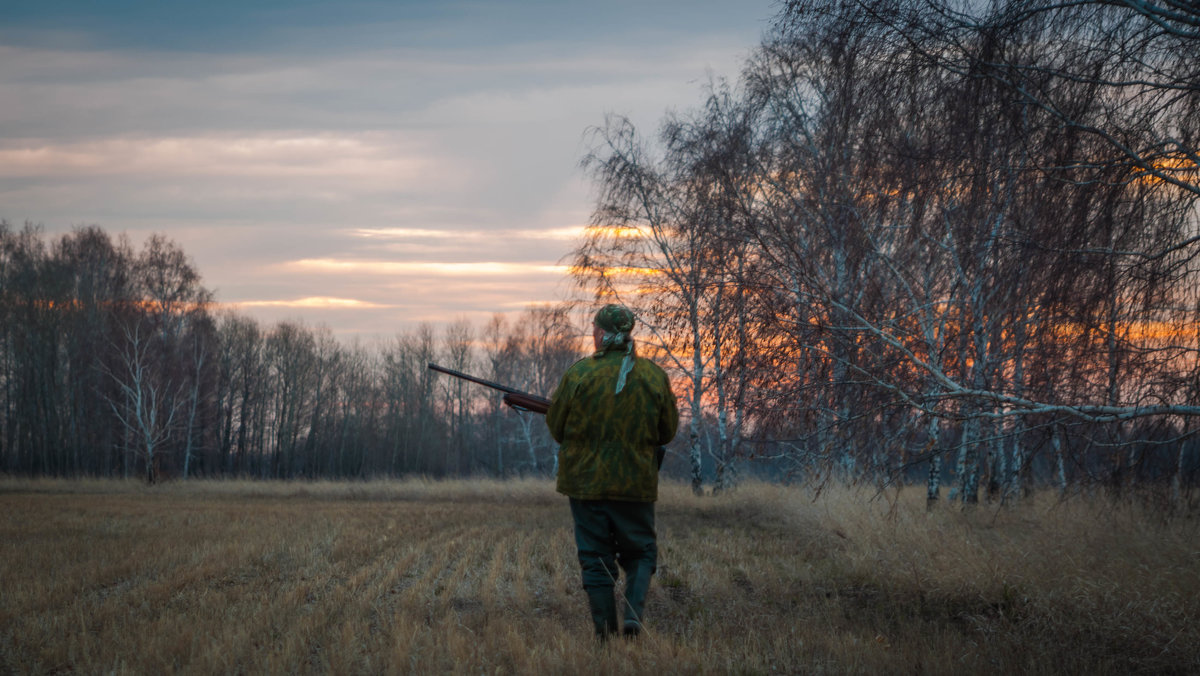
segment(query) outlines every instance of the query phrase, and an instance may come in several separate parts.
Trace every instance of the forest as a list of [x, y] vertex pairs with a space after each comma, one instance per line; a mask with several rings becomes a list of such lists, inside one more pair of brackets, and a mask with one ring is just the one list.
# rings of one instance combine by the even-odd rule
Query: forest
[[381, 346], [341, 345], [328, 327], [285, 321], [269, 327], [217, 305], [182, 248], [161, 236], [151, 236], [140, 249], [93, 226], [49, 240], [30, 224], [19, 230], [0, 223], [0, 276], [3, 286], [0, 344], [0, 472], [53, 476], [141, 476], [153, 483], [158, 477], [343, 478], [418, 474], [430, 476], [553, 472], [554, 450], [542, 419], [511, 413], [490, 391], [428, 371], [430, 362], [479, 373], [530, 391], [550, 393], [562, 371], [578, 357], [579, 329], [568, 324], [566, 309], [534, 308], [511, 326], [500, 317], [478, 330], [463, 320], [438, 329], [428, 323]]
[[660, 339], [691, 414], [685, 447], [698, 485], [702, 456], [713, 456], [718, 488], [742, 456], [771, 458], [790, 475], [852, 481], [926, 480], [931, 502], [950, 480], [948, 494], [964, 502], [1016, 499], [1040, 482], [1064, 492], [1155, 486], [1157, 497], [1181, 505], [1195, 485], [1198, 378], [1197, 201], [1200, 191], [1200, 13], [1193, 2], [930, 2], [925, 0], [789, 1], [735, 82], [715, 79], [700, 106], [667, 116], [650, 138], [616, 115], [595, 130], [585, 165], [599, 191], [593, 227], [572, 258], [583, 288], [635, 305]]
[[788, 481], [926, 485], [929, 499], [1017, 501], [1037, 486], [1151, 496], [1172, 507], [1194, 503], [1200, 462], [1200, 267], [1200, 9], [1184, 2], [927, 2], [923, 0], [787, 1], [735, 80], [712, 79], [697, 105], [667, 115], [649, 135], [615, 114], [591, 131], [582, 165], [597, 193], [592, 223], [568, 258], [580, 297], [529, 310], [518, 320], [424, 325], [380, 345], [341, 344], [329, 328], [286, 321], [269, 327], [220, 307], [181, 247], [158, 235], [137, 246], [94, 225], [51, 239], [34, 225], [0, 224], [0, 472], [19, 475], [285, 478], [553, 474], [556, 450], [540, 418], [507, 410], [493, 393], [430, 373], [430, 361], [548, 396], [568, 364], [582, 356], [586, 309], [615, 300], [637, 310], [641, 352], [670, 370], [684, 419], [665, 468], [700, 491], [731, 489], [746, 472]]

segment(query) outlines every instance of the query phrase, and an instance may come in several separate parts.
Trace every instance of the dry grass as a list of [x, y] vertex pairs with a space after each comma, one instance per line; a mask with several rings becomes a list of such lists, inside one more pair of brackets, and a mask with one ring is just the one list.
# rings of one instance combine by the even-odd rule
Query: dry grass
[[650, 632], [636, 643], [594, 644], [579, 579], [566, 503], [546, 481], [317, 483], [190, 482], [156, 486], [104, 481], [8, 481], [0, 479], [0, 671], [18, 673], [789, 673], [1200, 673], [1200, 527], [1194, 519], [1168, 521], [1102, 503], [1033, 501], [1005, 511], [941, 509], [927, 515], [919, 492], [888, 496], [849, 490], [825, 492], [817, 499], [799, 489], [753, 484], [720, 498], [695, 498], [681, 486], [665, 486], [659, 506], [660, 566], [647, 609]]

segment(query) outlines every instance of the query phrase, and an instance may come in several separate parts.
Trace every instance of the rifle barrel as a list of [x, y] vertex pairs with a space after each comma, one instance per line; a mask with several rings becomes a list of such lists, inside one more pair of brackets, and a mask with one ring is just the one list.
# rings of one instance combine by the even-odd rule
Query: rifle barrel
[[551, 403], [549, 399], [518, 390], [495, 382], [480, 378], [452, 369], [446, 368], [431, 362], [427, 364], [429, 369], [482, 385], [505, 393], [502, 402], [515, 409], [529, 411], [535, 413], [546, 414]]
[[521, 391], [495, 382], [480, 378], [452, 369], [440, 366], [431, 362], [427, 364], [429, 369], [447, 374], [462, 379], [477, 383], [502, 392], [513, 394], [528, 394]]

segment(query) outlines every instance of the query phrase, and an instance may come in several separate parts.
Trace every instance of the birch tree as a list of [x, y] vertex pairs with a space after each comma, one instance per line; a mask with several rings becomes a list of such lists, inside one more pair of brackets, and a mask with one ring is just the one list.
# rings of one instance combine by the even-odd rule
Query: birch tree
[[162, 347], [156, 333], [156, 327], [141, 317], [137, 317], [121, 327], [121, 342], [116, 346], [119, 357], [116, 369], [110, 373], [121, 395], [109, 402], [114, 413], [128, 433], [130, 440], [127, 450], [142, 461], [146, 482], [153, 484], [158, 480], [160, 463], [169, 443], [178, 430], [177, 419], [185, 404], [186, 383], [172, 376], [171, 371], [164, 362]]

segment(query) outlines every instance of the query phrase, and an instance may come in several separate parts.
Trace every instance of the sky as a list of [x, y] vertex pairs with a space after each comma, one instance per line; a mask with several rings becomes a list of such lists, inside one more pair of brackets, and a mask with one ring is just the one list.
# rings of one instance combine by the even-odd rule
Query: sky
[[461, 1], [107, 0], [0, 0], [0, 217], [16, 227], [30, 221], [54, 236], [88, 224], [127, 235], [137, 249], [151, 233], [162, 233], [183, 247], [220, 303], [269, 325], [282, 319], [327, 325], [340, 338], [379, 338], [410, 330], [422, 322], [441, 323], [463, 319], [479, 325], [496, 313], [516, 314], [531, 304], [560, 301], [573, 292], [564, 266], [591, 214], [596, 193], [579, 163], [589, 146], [588, 132], [613, 114], [628, 116], [642, 133], [651, 137], [666, 114], [699, 105], [710, 78], [734, 79], [779, 9], [776, 0]]

